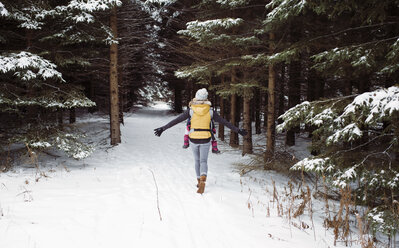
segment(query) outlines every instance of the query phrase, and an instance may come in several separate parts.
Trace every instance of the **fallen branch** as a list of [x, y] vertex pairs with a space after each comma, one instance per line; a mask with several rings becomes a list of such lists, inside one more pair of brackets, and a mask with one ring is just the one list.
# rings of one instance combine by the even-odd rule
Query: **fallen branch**
[[157, 206], [160, 219], [160, 221], [162, 221], [161, 210], [160, 212], [159, 201], [159, 192], [156, 180], [154, 173], [151, 169], [149, 169], [152, 174], [156, 189], [157, 201]]
[[28, 194], [32, 192], [33, 191], [27, 190], [24, 191], [16, 195], [17, 196], [24, 194], [28, 193], [26, 194]]

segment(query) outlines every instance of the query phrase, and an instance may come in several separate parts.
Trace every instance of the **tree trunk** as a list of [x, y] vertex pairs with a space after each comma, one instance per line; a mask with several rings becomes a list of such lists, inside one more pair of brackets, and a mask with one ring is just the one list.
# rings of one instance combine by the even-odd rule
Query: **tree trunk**
[[124, 82], [123, 71], [123, 67], [120, 65], [123, 65], [127, 63], [128, 62], [124, 63], [124, 57], [118, 56], [118, 84], [119, 108], [119, 123], [123, 125], [124, 125], [124, 110], [127, 105], [126, 102], [126, 86]]
[[61, 109], [58, 109], [57, 114], [58, 120], [58, 124], [59, 126], [63, 126], [63, 109], [59, 108]]
[[[233, 125], [236, 125], [236, 121], [237, 117], [236, 118], [237, 108], [237, 95], [235, 94], [234, 93], [231, 97], [231, 101], [230, 116], [230, 120]], [[237, 147], [238, 145], [238, 135], [234, 132], [230, 130], [230, 138], [229, 145], [233, 147]]]
[[315, 87], [316, 87], [315, 93], [316, 93], [315, 99], [319, 99], [324, 97], [324, 91], [325, 83], [323, 79], [319, 77], [317, 78], [319, 79], [317, 79]]
[[311, 102], [315, 100], [316, 100], [316, 86], [317, 80], [316, 73], [314, 69], [310, 69], [309, 72], [307, 88], [307, 101]]
[[[119, 100], [118, 77], [118, 47], [117, 43], [112, 43], [110, 47], [110, 118], [111, 140], [111, 145], [116, 145], [121, 142], [120, 126], [119, 113]], [[110, 21], [110, 27], [115, 39], [117, 38], [117, 19], [116, 6], [111, 10]]]
[[243, 124], [244, 128], [248, 131], [247, 135], [243, 137], [243, 148], [242, 155], [249, 154], [253, 154], [252, 135], [251, 115], [250, 104], [251, 100], [250, 96], [251, 92], [248, 88], [244, 93], [243, 108]]
[[348, 96], [351, 95], [352, 95], [352, 82], [351, 80], [347, 80], [346, 82], [345, 80], [345, 84], [344, 88], [345, 87], [344, 91], [344, 95]]
[[254, 102], [255, 108], [254, 114], [255, 124], [255, 133], [257, 134], [261, 134], [261, 111], [260, 111], [262, 103], [261, 99], [260, 90], [256, 90], [255, 95], [255, 100], [254, 98], [255, 104]]
[[[268, 95], [267, 100], [268, 98], [267, 111], [267, 142], [265, 158], [270, 158], [274, 155], [275, 145], [275, 81], [276, 75], [274, 65], [270, 63], [268, 74], [268, 89], [267, 91]], [[269, 36], [270, 43], [269, 47], [270, 49], [270, 53], [273, 54], [274, 52], [274, 41], [275, 37], [274, 33], [270, 33]]]
[[[267, 129], [268, 108], [268, 104], [269, 100], [268, 98], [268, 94], [267, 92], [264, 96], [265, 99], [264, 100], [265, 105], [263, 106], [264, 110], [264, 124], [263, 124], [266, 129]], [[268, 86], [268, 82], [267, 80], [266, 87], [267, 88]]]
[[[224, 125], [220, 124], [219, 123], [218, 130], [218, 136], [221, 141], [224, 141]], [[220, 116], [223, 118], [225, 118], [224, 111], [224, 102], [225, 102], [223, 98], [221, 96], [220, 99]]]
[[[300, 87], [301, 65], [300, 61], [292, 61], [289, 67], [289, 91], [288, 95], [289, 99], [288, 103], [288, 107], [291, 108], [295, 106], [300, 103]], [[290, 146], [294, 146], [295, 144], [295, 133], [299, 131], [299, 127], [295, 127], [287, 131], [286, 138], [286, 145]]]
[[[308, 67], [309, 73], [307, 79], [307, 101], [311, 102], [316, 100], [316, 91], [317, 75], [315, 70], [310, 68], [309, 68], [312, 64], [310, 60], [310, 58], [308, 58], [309, 62], [309, 66]], [[315, 127], [311, 125], [307, 124], [306, 123], [305, 130], [307, 133], [308, 131], [308, 136], [310, 139], [313, 135], [313, 131], [315, 130]]]
[[[289, 80], [288, 85], [289, 89], [288, 96], [289, 97], [288, 102], [288, 107], [291, 108], [300, 103], [300, 99], [301, 91], [300, 93], [301, 75], [301, 59], [290, 62], [288, 70], [289, 76]], [[302, 32], [301, 23], [290, 23], [290, 42], [294, 43], [300, 40], [301, 32]], [[299, 126], [287, 131], [286, 138], [286, 145], [291, 146], [295, 145], [295, 133], [299, 131]]]
[[72, 124], [76, 122], [76, 113], [75, 108], [71, 108], [69, 114], [69, 123]]
[[[285, 88], [285, 69], [286, 67], [284, 63], [281, 67], [281, 78], [279, 81], [279, 87], [278, 106], [278, 116], [281, 116], [285, 111], [285, 94], [284, 96]], [[284, 123], [282, 119], [278, 119], [278, 124]]]
[[193, 83], [191, 82], [189, 82], [188, 85], [188, 93], [187, 106], [188, 106], [190, 101], [194, 98], [194, 94], [196, 94], [192, 91], [194, 91], [193, 87]]
[[364, 93], [370, 91], [370, 87], [369, 78], [371, 78], [367, 75], [363, 76], [359, 81], [359, 93]]
[[182, 97], [182, 93], [181, 84], [179, 82], [175, 82], [173, 83], [174, 93], [174, 111], [178, 113], [182, 113], [183, 112]]

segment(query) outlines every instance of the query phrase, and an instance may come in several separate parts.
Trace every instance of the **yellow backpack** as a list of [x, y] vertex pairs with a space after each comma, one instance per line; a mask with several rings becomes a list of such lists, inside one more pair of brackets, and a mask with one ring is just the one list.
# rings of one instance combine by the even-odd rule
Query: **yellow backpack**
[[199, 104], [197, 105], [192, 105], [190, 109], [190, 128], [189, 137], [193, 139], [207, 139], [212, 137], [213, 138], [214, 137], [212, 132], [213, 126], [212, 128], [213, 120], [213, 111], [214, 110], [210, 109], [210, 105], [204, 104]]

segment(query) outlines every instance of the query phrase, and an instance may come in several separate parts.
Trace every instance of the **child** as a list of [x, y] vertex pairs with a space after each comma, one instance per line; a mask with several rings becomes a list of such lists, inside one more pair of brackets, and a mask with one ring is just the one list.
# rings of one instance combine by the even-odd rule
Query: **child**
[[[216, 129], [214, 126], [213, 119], [211, 122], [212, 129], [211, 133], [212, 137], [211, 143], [212, 149], [212, 153], [219, 154], [220, 152], [220, 150], [218, 150], [217, 143], [217, 142], [214, 135], [216, 134]], [[189, 147], [189, 134], [191, 125], [190, 118], [188, 118], [185, 131], [184, 138], [184, 143], [183, 148], [186, 149]]]

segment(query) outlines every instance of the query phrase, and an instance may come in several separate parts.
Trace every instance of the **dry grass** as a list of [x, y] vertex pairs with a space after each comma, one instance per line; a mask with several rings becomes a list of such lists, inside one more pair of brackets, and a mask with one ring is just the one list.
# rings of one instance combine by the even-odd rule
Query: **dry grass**
[[[270, 208], [276, 209], [276, 215], [287, 219], [290, 226], [290, 232], [292, 236], [291, 226], [301, 230], [313, 230], [314, 237], [316, 241], [316, 227], [314, 221], [314, 195], [321, 196], [319, 199], [325, 207], [324, 211], [325, 217], [324, 226], [326, 231], [332, 230], [334, 237], [334, 246], [338, 243], [342, 243], [346, 246], [350, 246], [356, 243], [361, 244], [361, 248], [372, 248], [376, 247], [375, 240], [367, 235], [368, 231], [367, 224], [361, 219], [360, 214], [356, 216], [359, 231], [355, 233], [351, 229], [351, 224], [353, 221], [352, 215], [357, 212], [354, 201], [355, 197], [350, 187], [345, 187], [339, 191], [340, 200], [338, 209], [331, 208], [329, 204], [329, 190], [325, 177], [321, 177], [323, 185], [318, 190], [323, 190], [322, 194], [315, 194], [305, 180], [305, 174], [302, 174], [302, 182], [299, 183], [295, 184], [293, 180], [289, 180], [286, 186], [282, 189], [277, 188], [275, 180], [271, 179], [272, 190], [266, 190], [270, 195], [270, 204], [265, 204], [266, 212], [266, 216], [270, 218]], [[254, 209], [249, 199], [251, 196], [247, 200], [248, 209]], [[310, 220], [305, 222], [300, 217], [306, 214]], [[397, 203], [397, 209], [399, 213], [399, 203]], [[301, 185], [297, 188], [297, 184]]]
[[43, 177], [49, 177], [42, 171], [41, 170], [39, 164], [38, 154], [31, 149], [28, 144], [25, 144], [27, 149], [30, 162], [36, 169], [36, 176], [35, 181], [37, 182]]

